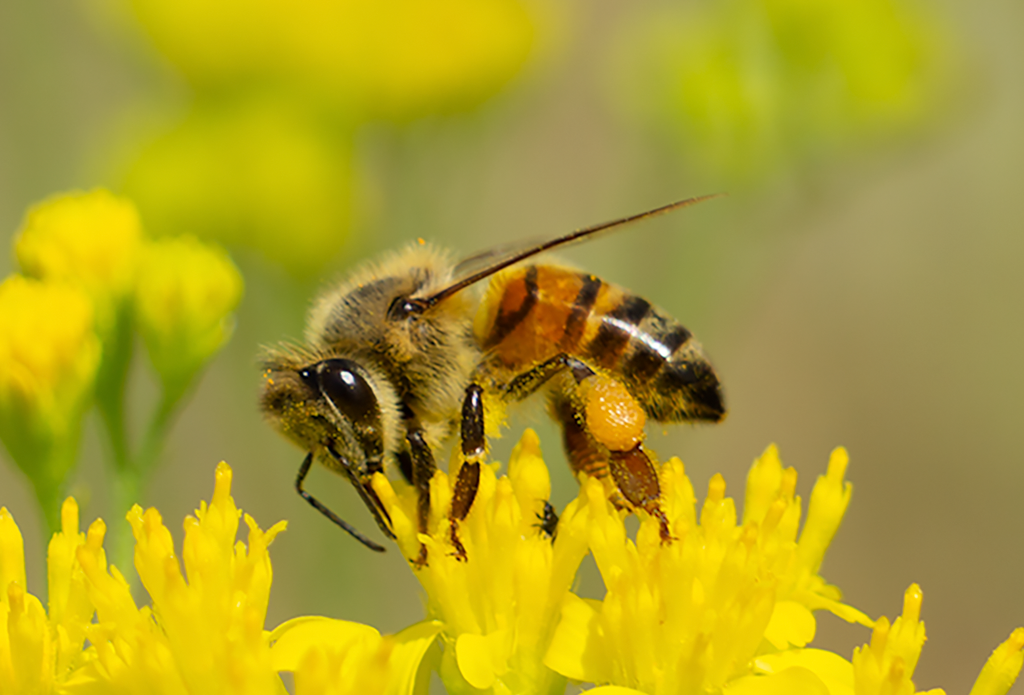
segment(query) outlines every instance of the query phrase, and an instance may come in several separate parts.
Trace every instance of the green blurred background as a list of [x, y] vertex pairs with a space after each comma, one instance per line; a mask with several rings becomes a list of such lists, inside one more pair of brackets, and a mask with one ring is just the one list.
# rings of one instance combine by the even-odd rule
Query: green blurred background
[[[435, 6], [398, 0], [360, 9], [353, 3], [309, 0], [281, 14], [273, 2], [133, 0], [6, 0], [0, 4], [0, 234], [13, 236], [27, 206], [55, 192], [103, 185], [135, 199], [151, 234], [194, 232], [227, 244], [247, 281], [235, 336], [207, 372], [173, 431], [164, 460], [140, 502], [157, 507], [172, 528], [211, 492], [215, 462], [225, 459], [236, 469], [235, 498], [264, 528], [284, 517], [290, 528], [273, 545], [275, 580], [268, 625], [305, 613], [348, 618], [394, 632], [422, 616], [417, 584], [396, 551], [379, 557], [357, 545], [303, 503], [291, 488], [302, 455], [263, 424], [256, 408], [259, 345], [301, 336], [306, 306], [317, 292], [361, 259], [420, 237], [463, 253], [526, 237], [547, 236], [694, 195], [728, 190], [729, 196], [569, 251], [563, 257], [658, 303], [699, 336], [723, 377], [731, 415], [722, 426], [651, 431], [651, 444], [662, 456], [681, 455], [698, 491], [719, 470], [738, 496], [750, 461], [773, 440], [801, 475], [799, 489], [805, 498], [834, 445], [848, 447], [856, 495], [822, 573], [870, 616], [898, 614], [907, 585], [921, 583], [929, 640], [914, 679], [919, 687], [966, 691], [991, 649], [1024, 621], [1024, 458], [1020, 444], [1024, 406], [1024, 218], [1018, 196], [1024, 183], [1024, 8], [1012, 0], [916, 3], [905, 0], [736, 0], [561, 3], [439, 0]], [[25, 531], [31, 590], [43, 591], [43, 540], [30, 488], [13, 466], [2, 465], [0, 496]], [[125, 510], [110, 510], [102, 439], [91, 421], [74, 487], [86, 523], [99, 515], [112, 524]], [[555, 432], [535, 406], [494, 449], [501, 461], [526, 423], [537, 425], [554, 475], [554, 498], [560, 507], [576, 493]], [[324, 471], [314, 472], [307, 487], [371, 535], [377, 531], [351, 489]], [[868, 632], [822, 615], [817, 643], [848, 656]], [[139, 358], [130, 402], [152, 405], [156, 384]], [[580, 580], [585, 594], [600, 596], [600, 578], [587, 566]]]

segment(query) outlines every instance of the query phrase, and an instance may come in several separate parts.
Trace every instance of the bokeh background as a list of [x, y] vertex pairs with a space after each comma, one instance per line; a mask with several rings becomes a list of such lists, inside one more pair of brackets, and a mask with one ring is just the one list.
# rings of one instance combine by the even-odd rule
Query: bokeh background
[[[715, 0], [545, 3], [538, 0], [396, 0], [366, 4], [309, 0], [282, 9], [270, 1], [6, 0], [0, 4], [0, 232], [8, 245], [28, 206], [56, 192], [103, 185], [136, 201], [150, 234], [195, 233], [227, 245], [247, 281], [234, 338], [211, 365], [174, 428], [164, 459], [140, 502], [177, 521], [210, 494], [215, 462], [225, 459], [236, 469], [235, 499], [265, 527], [285, 517], [290, 527], [273, 545], [275, 581], [267, 624], [305, 613], [352, 619], [394, 632], [422, 616], [417, 586], [399, 554], [374, 555], [349, 539], [303, 503], [291, 488], [302, 455], [263, 424], [256, 408], [259, 346], [301, 336], [306, 308], [317, 292], [362, 259], [420, 237], [463, 253], [518, 239], [552, 235], [696, 194], [727, 191], [726, 197], [570, 250], [563, 257], [669, 309], [702, 340], [724, 380], [731, 414], [720, 427], [652, 430], [651, 445], [664, 456], [680, 454], [698, 490], [719, 470], [739, 497], [749, 463], [772, 441], [799, 472], [804, 499], [835, 445], [848, 447], [854, 500], [822, 572], [869, 616], [898, 614], [907, 585], [921, 583], [929, 641], [916, 672], [916, 685], [965, 692], [992, 648], [1024, 621], [1024, 455], [1020, 444], [1024, 409], [1024, 211], [1024, 6], [1013, 0]], [[44, 590], [43, 539], [29, 485], [13, 466], [0, 464], [0, 497], [26, 533], [31, 591]], [[102, 439], [91, 421], [74, 487], [87, 521], [99, 515], [114, 524], [124, 511], [110, 508]], [[558, 507], [576, 494], [554, 431], [536, 406], [494, 448], [501, 461], [525, 424], [537, 425], [552, 469]], [[376, 528], [344, 481], [316, 470], [307, 487], [372, 536]], [[848, 655], [868, 631], [822, 615], [817, 643]], [[143, 410], [154, 402], [156, 385], [140, 352], [130, 398]], [[600, 578], [585, 567], [582, 590], [600, 596]]]

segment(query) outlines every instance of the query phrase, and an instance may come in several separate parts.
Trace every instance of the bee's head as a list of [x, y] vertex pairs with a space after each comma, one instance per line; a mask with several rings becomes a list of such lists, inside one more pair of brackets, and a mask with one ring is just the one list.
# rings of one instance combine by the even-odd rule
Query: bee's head
[[386, 451], [385, 412], [388, 407], [387, 398], [382, 399], [379, 394], [387, 391], [372, 369], [365, 368], [355, 360], [338, 357], [308, 361], [297, 360], [296, 356], [281, 353], [269, 357], [265, 364], [261, 406], [268, 419], [287, 437], [314, 454], [328, 454], [322, 458], [325, 464], [331, 466], [331, 458], [343, 457], [346, 463], [363, 471], [379, 469]]

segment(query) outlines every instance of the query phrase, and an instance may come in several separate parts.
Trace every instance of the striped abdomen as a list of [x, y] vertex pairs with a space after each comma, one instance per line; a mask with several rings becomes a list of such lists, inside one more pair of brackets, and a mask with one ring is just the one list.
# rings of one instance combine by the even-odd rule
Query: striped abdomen
[[484, 350], [503, 367], [517, 374], [562, 352], [571, 355], [620, 378], [650, 417], [658, 421], [719, 420], [725, 414], [717, 375], [688, 329], [650, 303], [592, 275], [557, 266], [533, 265], [508, 270], [493, 279], [477, 319], [476, 334]]

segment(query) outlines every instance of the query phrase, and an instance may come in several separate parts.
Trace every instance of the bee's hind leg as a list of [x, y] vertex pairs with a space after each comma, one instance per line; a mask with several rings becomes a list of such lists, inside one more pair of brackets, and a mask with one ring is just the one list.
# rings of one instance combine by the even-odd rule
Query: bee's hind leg
[[[578, 403], [579, 393], [575, 399], [567, 393], [552, 396], [551, 411], [562, 427], [565, 453], [575, 473], [583, 472], [603, 480], [610, 477], [613, 485], [606, 485], [610, 501], [618, 507], [630, 510], [642, 509], [658, 521], [661, 540], [667, 542], [673, 540], [668, 520], [660, 505], [661, 489], [657, 467], [640, 441], [626, 443], [620, 448], [614, 448], [596, 438], [594, 430], [596, 424], [605, 434], [609, 424], [594, 422], [591, 418], [601, 418], [600, 413], [588, 413], [586, 402]], [[621, 398], [632, 398], [622, 390]]]
[[456, 558], [463, 561], [467, 559], [466, 551], [458, 536], [458, 524], [468, 515], [478, 490], [480, 475], [480, 465], [486, 453], [486, 443], [484, 423], [483, 389], [477, 384], [471, 384], [466, 390], [463, 404], [461, 422], [461, 446], [463, 462], [459, 469], [454, 486], [450, 518], [450, 537]]

